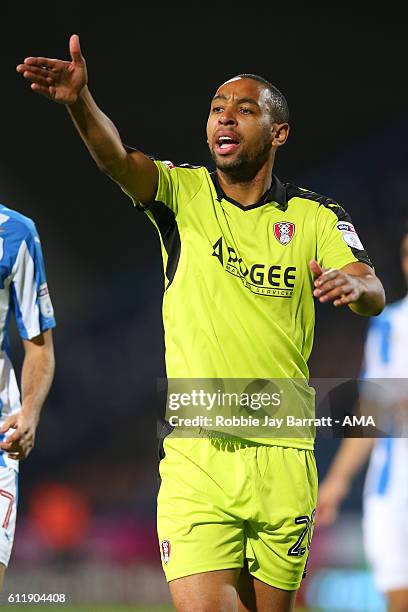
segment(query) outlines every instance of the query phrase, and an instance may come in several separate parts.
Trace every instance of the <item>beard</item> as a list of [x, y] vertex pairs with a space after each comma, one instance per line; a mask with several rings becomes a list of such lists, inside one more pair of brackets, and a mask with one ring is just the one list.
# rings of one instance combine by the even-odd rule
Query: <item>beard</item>
[[233, 182], [243, 183], [252, 181], [260, 169], [268, 160], [272, 147], [269, 134], [264, 140], [260, 147], [254, 152], [243, 151], [233, 159], [230, 159], [219, 156], [211, 148], [211, 154], [217, 169], [228, 175]]

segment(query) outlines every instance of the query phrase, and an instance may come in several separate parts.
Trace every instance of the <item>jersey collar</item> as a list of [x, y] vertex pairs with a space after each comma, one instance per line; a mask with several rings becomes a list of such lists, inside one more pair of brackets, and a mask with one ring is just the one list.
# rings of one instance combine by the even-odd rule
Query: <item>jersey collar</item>
[[265, 192], [259, 201], [253, 204], [245, 206], [225, 194], [219, 183], [216, 171], [210, 173], [217, 195], [217, 200], [225, 199], [239, 208], [243, 210], [251, 210], [271, 202], [276, 202], [279, 208], [286, 210], [287, 206], [287, 201], [286, 186], [280, 181], [276, 175], [272, 175], [272, 180], [270, 188]]

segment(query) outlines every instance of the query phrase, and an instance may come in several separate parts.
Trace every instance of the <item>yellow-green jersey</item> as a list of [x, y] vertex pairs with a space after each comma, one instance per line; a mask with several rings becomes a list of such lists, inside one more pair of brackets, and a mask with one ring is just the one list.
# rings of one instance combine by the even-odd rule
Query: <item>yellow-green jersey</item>
[[[154, 161], [160, 173], [156, 201], [144, 206], [136, 202], [138, 208], [143, 208], [159, 231], [165, 272], [165, 287], [163, 305], [167, 375], [169, 379], [309, 379], [307, 363], [313, 344], [314, 322], [313, 276], [309, 268], [309, 261], [315, 258], [323, 268], [340, 268], [357, 260], [372, 265], [346, 211], [332, 199], [281, 181], [274, 175], [270, 188], [256, 204], [244, 206], [225, 195], [218, 182], [216, 173], [210, 173], [205, 167], [175, 166], [169, 162]], [[285, 440], [285, 445], [308, 448], [314, 445], [310, 439]], [[263, 443], [280, 444], [278, 440], [263, 439]]]

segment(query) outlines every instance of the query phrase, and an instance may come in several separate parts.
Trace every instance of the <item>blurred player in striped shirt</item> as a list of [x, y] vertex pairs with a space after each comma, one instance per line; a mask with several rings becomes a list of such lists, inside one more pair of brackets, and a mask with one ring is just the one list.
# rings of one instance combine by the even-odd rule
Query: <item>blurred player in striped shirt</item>
[[[40, 240], [33, 221], [19, 213], [0, 204], [0, 433], [0, 589], [3, 585], [5, 570], [9, 561], [14, 537], [18, 492], [18, 472], [19, 460], [26, 458], [34, 446], [35, 434], [42, 406], [50, 388], [54, 372], [54, 360], [52, 328], [56, 325], [47, 286]], [[12, 313], [24, 347], [24, 357], [21, 382], [22, 402], [10, 356], [8, 326]]]
[[[408, 455], [408, 435], [407, 431], [408, 409], [408, 294], [403, 299], [388, 305], [378, 317], [372, 319], [365, 344], [363, 376], [378, 397], [382, 389], [386, 388], [386, 397], [380, 408], [388, 410], [391, 420], [397, 420], [398, 430], [395, 437], [371, 438], [350, 438], [343, 441], [319, 490], [317, 517], [319, 525], [330, 525], [336, 518], [339, 506], [348, 492], [353, 477], [365, 463], [370, 455], [370, 460], [365, 483], [363, 503], [363, 529], [365, 552], [373, 569], [376, 586], [387, 595], [391, 612], [408, 612], [408, 606]], [[408, 225], [402, 235], [401, 250], [401, 264], [406, 286], [408, 287]], [[373, 394], [369, 393], [368, 400], [373, 401]]]

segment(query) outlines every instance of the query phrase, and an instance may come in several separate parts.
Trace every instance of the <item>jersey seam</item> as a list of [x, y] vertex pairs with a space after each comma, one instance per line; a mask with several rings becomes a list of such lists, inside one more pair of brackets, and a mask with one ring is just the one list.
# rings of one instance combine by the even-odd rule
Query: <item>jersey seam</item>
[[[177, 212], [176, 216], [188, 207], [188, 206], [196, 197], [199, 193], [203, 185], [205, 173], [205, 167], [203, 166], [198, 167], [200, 168], [186, 168], [178, 167], [182, 170], [189, 170], [193, 171], [195, 170], [199, 170], [201, 175], [201, 181], [197, 190], [188, 200], [182, 208], [178, 208], [178, 212]], [[178, 179], [177, 197], [179, 196], [180, 188], [180, 180]]]

